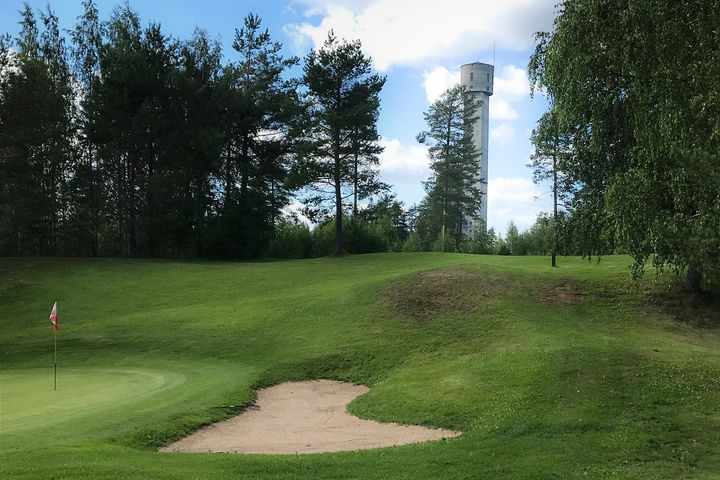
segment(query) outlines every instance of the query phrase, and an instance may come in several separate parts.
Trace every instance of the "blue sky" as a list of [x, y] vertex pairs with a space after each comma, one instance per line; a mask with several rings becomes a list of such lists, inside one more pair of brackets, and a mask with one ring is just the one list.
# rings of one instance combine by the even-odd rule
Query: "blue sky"
[[[419, 202], [424, 194], [421, 183], [429, 174], [427, 157], [424, 148], [415, 141], [415, 135], [424, 128], [423, 113], [443, 90], [459, 80], [459, 65], [475, 61], [492, 63], [495, 44], [495, 94], [490, 101], [489, 183], [488, 190], [489, 225], [502, 233], [511, 219], [522, 228], [530, 226], [538, 212], [551, 210], [547, 185], [534, 186], [527, 164], [532, 151], [528, 137], [537, 120], [547, 106], [543, 96], [530, 99], [526, 68], [533, 46], [533, 32], [551, 28], [556, 0], [292, 0], [135, 0], [130, 2], [145, 24], [151, 21], [159, 22], [166, 34], [187, 39], [197, 25], [223, 41], [225, 59], [234, 59], [231, 45], [234, 32], [249, 12], [259, 14], [274, 39], [283, 43], [285, 54], [302, 56], [323, 40], [331, 27], [340, 37], [361, 39], [365, 53], [373, 58], [376, 69], [388, 78], [383, 92], [379, 129], [385, 149], [381, 159], [381, 176], [407, 205]], [[0, 5], [0, 32], [17, 33], [22, 0], [1, 0]], [[82, 9], [81, 0], [53, 0], [49, 3], [59, 17], [63, 28], [71, 28]], [[112, 0], [97, 0], [103, 19], [119, 1]], [[48, 0], [34, 0], [29, 2], [34, 9], [45, 9]]]

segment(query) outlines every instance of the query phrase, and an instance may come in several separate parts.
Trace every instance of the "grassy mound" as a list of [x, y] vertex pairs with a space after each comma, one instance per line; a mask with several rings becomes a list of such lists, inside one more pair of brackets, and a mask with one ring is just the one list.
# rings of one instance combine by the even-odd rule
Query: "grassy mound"
[[[648, 280], [637, 288], [627, 283], [627, 257], [609, 257], [598, 263], [562, 258], [560, 270], [550, 270], [547, 258], [518, 258], [440, 254], [387, 254], [256, 264], [112, 260], [0, 260], [0, 478], [168, 478], [315, 478], [538, 478], [718, 478], [720, 468], [720, 332], [706, 303], [700, 302], [687, 309], [675, 301], [671, 310], [654, 301], [668, 296], [666, 287]], [[156, 448], [202, 425], [235, 414], [254, 399], [254, 387], [310, 378], [332, 378], [366, 384], [372, 390], [349, 405], [353, 413], [368, 418], [463, 430], [461, 439], [375, 451], [285, 457], [199, 454], [158, 454]], [[52, 392], [52, 330], [46, 312], [56, 299], [60, 307], [58, 392]], [[699, 324], [684, 320], [688, 315], [703, 317]]]
[[439, 316], [463, 313], [474, 309], [483, 304], [483, 299], [487, 299], [502, 296], [509, 281], [509, 276], [498, 274], [484, 274], [480, 272], [467, 269], [451, 268], [424, 271], [403, 279], [392, 282], [383, 290], [383, 298], [399, 313], [420, 320], [425, 320]]

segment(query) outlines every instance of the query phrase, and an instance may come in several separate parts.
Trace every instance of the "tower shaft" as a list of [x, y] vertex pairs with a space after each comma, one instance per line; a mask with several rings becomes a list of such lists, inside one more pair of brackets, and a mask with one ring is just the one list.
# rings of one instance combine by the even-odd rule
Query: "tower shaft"
[[476, 225], [480, 219], [484, 222], [485, 228], [487, 228], [487, 195], [488, 161], [489, 125], [489, 99], [493, 93], [494, 71], [494, 65], [477, 62], [461, 66], [461, 85], [465, 86], [471, 94], [474, 100], [480, 104], [479, 117], [473, 128], [473, 141], [480, 157], [479, 161], [481, 182], [476, 185], [482, 196], [479, 214], [476, 218], [464, 218], [463, 233], [472, 237]]

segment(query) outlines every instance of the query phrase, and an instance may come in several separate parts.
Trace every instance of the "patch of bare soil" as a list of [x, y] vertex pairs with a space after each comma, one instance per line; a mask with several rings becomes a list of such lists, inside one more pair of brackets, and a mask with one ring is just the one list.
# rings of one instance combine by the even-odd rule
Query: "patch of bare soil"
[[555, 286], [543, 294], [541, 298], [541, 303], [552, 304], [564, 304], [577, 302], [581, 300], [585, 297], [585, 294], [576, 283], [569, 281], [565, 281], [560, 284]]
[[509, 282], [509, 276], [497, 274], [483, 274], [453, 269], [443, 269], [426, 271], [391, 283], [384, 289], [381, 296], [394, 310], [417, 319], [424, 319], [445, 313], [464, 312], [475, 307], [485, 298], [500, 295], [504, 293]]
[[304, 382], [290, 382], [259, 390], [257, 404], [239, 416], [205, 427], [186, 437], [160, 449], [164, 452], [204, 452], [284, 454], [347, 451], [394, 446], [460, 436], [460, 432], [416, 426], [380, 423], [352, 416], [346, 410], [346, 406], [352, 399], [367, 392], [368, 387], [329, 380], [316, 380]]

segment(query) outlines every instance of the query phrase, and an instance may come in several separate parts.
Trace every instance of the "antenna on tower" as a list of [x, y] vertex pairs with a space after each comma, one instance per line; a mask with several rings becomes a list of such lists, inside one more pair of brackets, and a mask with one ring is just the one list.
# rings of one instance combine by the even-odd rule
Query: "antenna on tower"
[[497, 42], [493, 41], [493, 60], [492, 65], [495, 66], [496, 48], [496, 43]]

